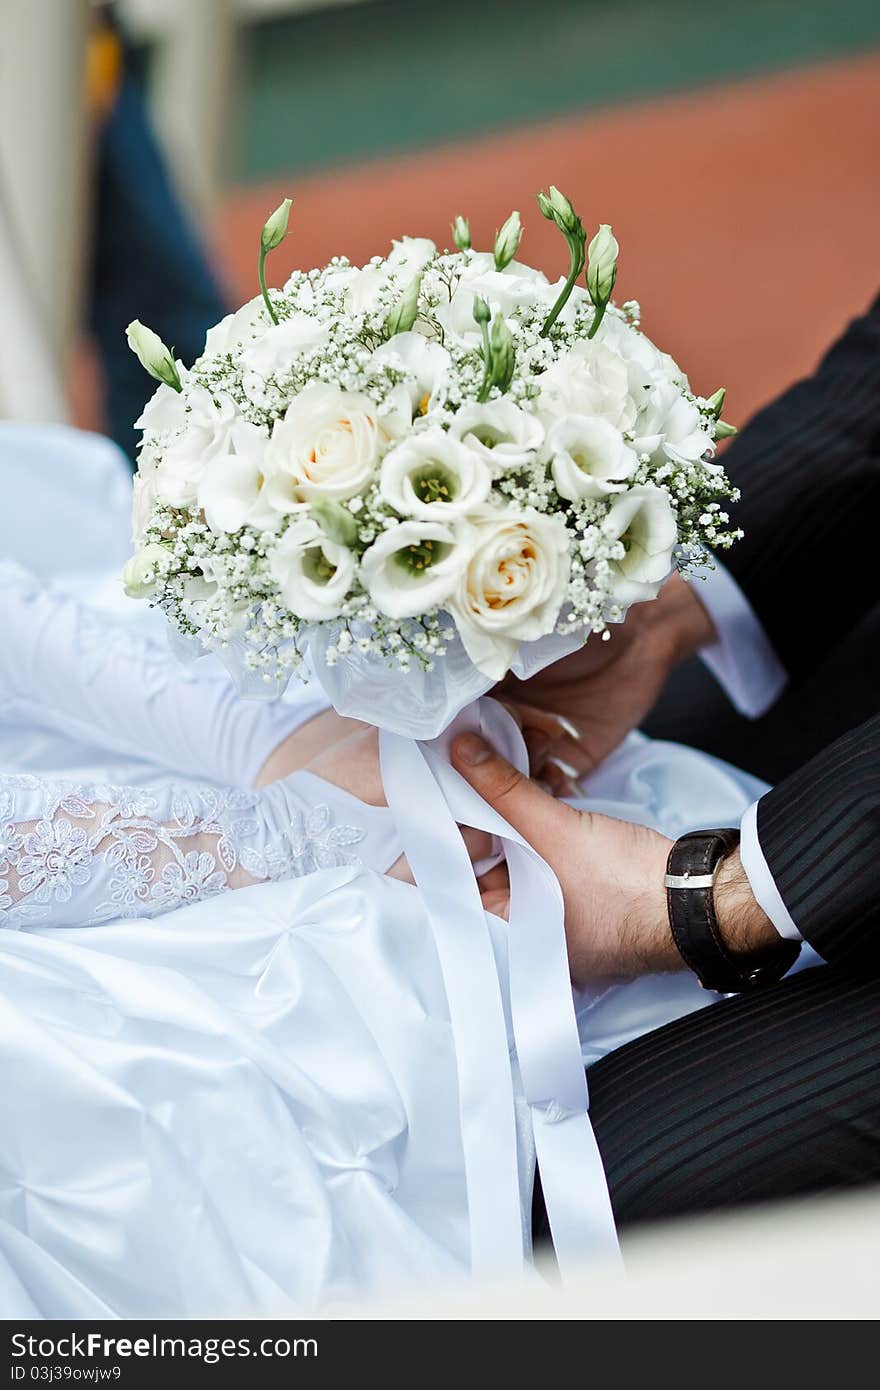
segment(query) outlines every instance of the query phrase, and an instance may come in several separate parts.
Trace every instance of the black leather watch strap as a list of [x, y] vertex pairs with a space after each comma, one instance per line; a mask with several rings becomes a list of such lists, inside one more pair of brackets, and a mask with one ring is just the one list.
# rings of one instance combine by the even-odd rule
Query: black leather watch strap
[[735, 956], [727, 949], [720, 932], [715, 911], [713, 891], [718, 868], [722, 861], [739, 843], [739, 830], [727, 828], [692, 832], [679, 838], [672, 847], [667, 864], [666, 887], [670, 927], [675, 945], [686, 964], [695, 974], [703, 987], [721, 993], [743, 992], [781, 979], [799, 954], [799, 943], [780, 939], [779, 947], [751, 958]]

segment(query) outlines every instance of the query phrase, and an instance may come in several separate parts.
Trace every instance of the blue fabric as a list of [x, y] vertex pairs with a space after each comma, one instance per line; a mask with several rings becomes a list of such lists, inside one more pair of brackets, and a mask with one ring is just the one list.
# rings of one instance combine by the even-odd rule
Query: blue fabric
[[154, 329], [185, 363], [189, 364], [202, 352], [205, 332], [227, 312], [223, 295], [195, 231], [180, 203], [150, 123], [141, 87], [134, 77], [126, 76], [99, 141], [96, 173], [95, 237], [89, 296], [89, 326], [95, 338], [105, 378], [107, 431], [133, 460], [138, 439], [132, 425], [155, 387], [124, 341], [125, 327], [138, 317]]

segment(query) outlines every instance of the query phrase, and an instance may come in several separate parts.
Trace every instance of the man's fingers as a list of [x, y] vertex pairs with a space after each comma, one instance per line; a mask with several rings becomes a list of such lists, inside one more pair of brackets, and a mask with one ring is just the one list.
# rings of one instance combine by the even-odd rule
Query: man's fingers
[[488, 858], [492, 853], [492, 836], [487, 832], [474, 829], [470, 827], [461, 827], [461, 833], [470, 857], [472, 864]]
[[503, 861], [489, 869], [478, 881], [481, 894], [499, 889], [509, 892], [509, 873], [507, 863]]
[[415, 880], [405, 855], [401, 855], [387, 871], [387, 876], [410, 884], [414, 884]]
[[573, 813], [518, 771], [477, 734], [466, 732], [453, 741], [452, 760], [455, 767], [484, 799], [488, 802], [536, 848], [553, 836], [560, 815]]
[[509, 921], [510, 896], [509, 890], [499, 889], [493, 889], [480, 895], [484, 910]]
[[530, 768], [533, 775], [543, 777], [547, 759], [554, 758], [563, 764], [570, 781], [593, 770], [596, 761], [582, 730], [568, 716], [512, 701], [505, 705], [511, 713], [517, 715], [530, 756]]

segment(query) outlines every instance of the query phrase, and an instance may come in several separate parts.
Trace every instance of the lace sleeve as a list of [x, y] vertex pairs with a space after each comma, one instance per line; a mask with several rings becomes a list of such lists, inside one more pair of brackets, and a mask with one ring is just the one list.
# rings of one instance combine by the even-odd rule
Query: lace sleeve
[[[362, 864], [385, 870], [398, 854], [388, 812], [369, 807], [306, 774], [297, 774], [260, 792], [175, 783], [149, 789], [51, 783], [32, 776], [0, 777], [0, 925], [14, 929], [28, 924], [85, 925], [121, 917], [150, 916], [233, 889], [263, 881], [296, 877], [319, 869]], [[357, 814], [361, 823], [343, 823], [338, 811]]]

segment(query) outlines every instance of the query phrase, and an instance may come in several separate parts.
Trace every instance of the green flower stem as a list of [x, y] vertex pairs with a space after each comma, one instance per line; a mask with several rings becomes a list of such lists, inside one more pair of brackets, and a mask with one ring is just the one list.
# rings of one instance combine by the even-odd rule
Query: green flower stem
[[259, 258], [258, 274], [261, 292], [269, 314], [274, 324], [278, 325], [279, 321], [269, 296], [266, 280], [265, 271], [265, 266], [267, 255], [267, 250], [261, 246]]
[[567, 237], [571, 259], [570, 271], [564, 286], [546, 319], [542, 327], [540, 337], [547, 337], [570, 296], [576, 281], [585, 265], [585, 239], [582, 235]]
[[477, 399], [479, 403], [484, 403], [488, 400], [491, 388], [492, 364], [492, 354], [489, 333], [489, 324], [484, 322], [480, 324], [482, 336], [484, 363], [484, 376]]
[[606, 300], [598, 305], [594, 305], [595, 311], [594, 318], [587, 336], [588, 341], [594, 337], [604, 317], [607, 306], [609, 301]]

